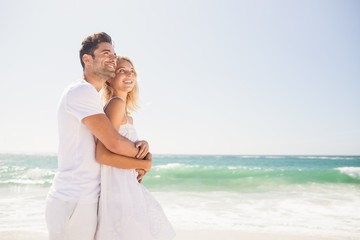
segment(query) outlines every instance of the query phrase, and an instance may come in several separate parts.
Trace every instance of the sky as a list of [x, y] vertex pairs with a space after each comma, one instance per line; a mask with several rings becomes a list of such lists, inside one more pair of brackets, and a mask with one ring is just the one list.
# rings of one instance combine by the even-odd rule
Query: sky
[[149, 141], [150, 151], [156, 154], [230, 154], [253, 155], [360, 155], [360, 0], [184, 0], [180, 1], [162, 0], [143, 1], [139, 0], [117, 1], [70, 0], [5, 0], [0, 2], [0, 85], [1, 89], [0, 100], [1, 113], [0, 122], [0, 153], [56, 153], [58, 141], [56, 109], [58, 101], [64, 88], [83, 75], [78, 55], [82, 40], [90, 34], [103, 31], [112, 36], [117, 54], [128, 56], [133, 60], [139, 76], [141, 107], [133, 116], [140, 138]]

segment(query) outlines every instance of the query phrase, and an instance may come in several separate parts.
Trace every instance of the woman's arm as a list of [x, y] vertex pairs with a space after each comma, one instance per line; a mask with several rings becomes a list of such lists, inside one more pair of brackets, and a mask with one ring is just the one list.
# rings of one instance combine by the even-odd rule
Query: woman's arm
[[[143, 169], [147, 171], [150, 170], [152, 163], [152, 155], [146, 153], [148, 152], [142, 154], [136, 158], [129, 157], [116, 154], [107, 149], [101, 141], [98, 141], [96, 148], [96, 159], [99, 163], [107, 165], [114, 167], [126, 169]], [[120, 127], [124, 122], [125, 110], [125, 102], [120, 99], [115, 98], [110, 101], [105, 110], [107, 116], [115, 129], [118, 131]]]
[[144, 159], [138, 159], [124, 156], [116, 154], [110, 151], [99, 141], [97, 142], [96, 151], [96, 158], [97, 162], [114, 167], [126, 169], [143, 169], [148, 172], [151, 168], [152, 164], [152, 154], [148, 153]]

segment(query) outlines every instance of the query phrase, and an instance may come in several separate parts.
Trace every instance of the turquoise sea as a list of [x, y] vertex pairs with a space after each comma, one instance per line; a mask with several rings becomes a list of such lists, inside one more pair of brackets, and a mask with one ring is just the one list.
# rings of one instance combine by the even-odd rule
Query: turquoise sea
[[[341, 239], [360, 239], [360, 216], [357, 212], [360, 208], [360, 156], [254, 156], [200, 155], [155, 155], [153, 167], [144, 179], [143, 184], [152, 192], [162, 205], [166, 213], [176, 229], [217, 229], [267, 232], [302, 233], [321, 236], [337, 236]], [[28, 230], [46, 232], [43, 216], [46, 195], [56, 171], [57, 163], [57, 155], [30, 155], [0, 154], [0, 231]]]

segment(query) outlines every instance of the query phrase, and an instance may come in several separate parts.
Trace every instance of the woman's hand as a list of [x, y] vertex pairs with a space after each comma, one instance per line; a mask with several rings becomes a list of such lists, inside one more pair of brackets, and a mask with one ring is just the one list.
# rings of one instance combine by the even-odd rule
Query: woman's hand
[[142, 178], [144, 177], [147, 172], [143, 169], [136, 169], [136, 171], [138, 174], [137, 179], [140, 184], [142, 182]]
[[144, 159], [148, 153], [149, 151], [149, 146], [147, 142], [143, 140], [142, 140], [135, 142], [135, 145], [139, 150], [136, 156], [136, 158], [140, 159]]
[[149, 151], [143, 160], [145, 164], [144, 168], [142, 168], [146, 171], [144, 172], [149, 172], [152, 166], [152, 155]]
[[137, 179], [140, 184], [142, 181], [142, 179], [151, 168], [152, 166], [152, 155], [149, 151], [144, 158], [145, 159], [143, 159], [146, 164], [145, 169], [136, 169], [136, 171], [138, 174]]

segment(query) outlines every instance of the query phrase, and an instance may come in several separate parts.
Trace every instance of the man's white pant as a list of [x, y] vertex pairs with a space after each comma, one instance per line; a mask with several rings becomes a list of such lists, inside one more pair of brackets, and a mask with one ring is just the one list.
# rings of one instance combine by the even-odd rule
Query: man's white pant
[[45, 215], [46, 215], [46, 221], [49, 234], [49, 240], [93, 240], [95, 234], [97, 223], [97, 211], [98, 203], [80, 203], [68, 202], [52, 197], [48, 197]]

